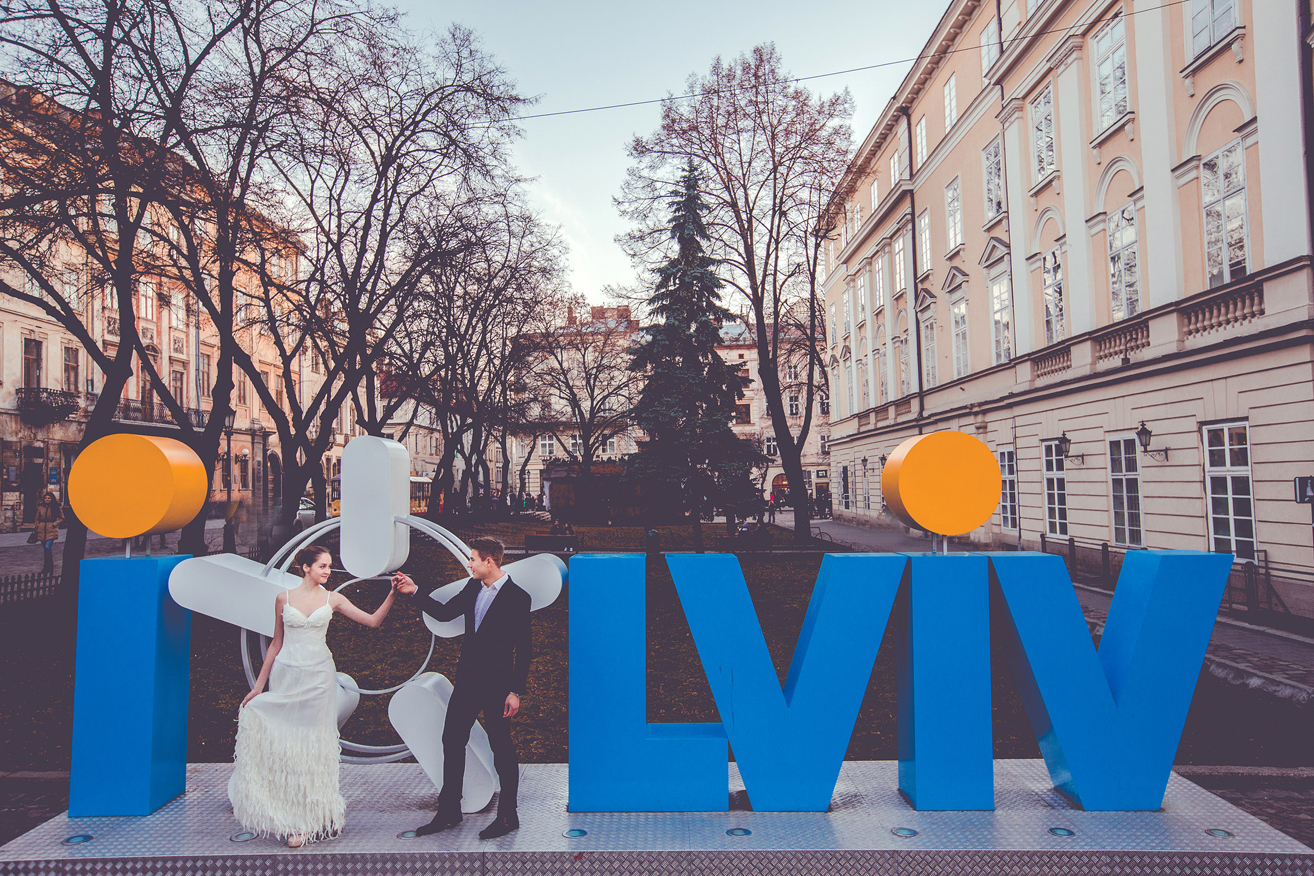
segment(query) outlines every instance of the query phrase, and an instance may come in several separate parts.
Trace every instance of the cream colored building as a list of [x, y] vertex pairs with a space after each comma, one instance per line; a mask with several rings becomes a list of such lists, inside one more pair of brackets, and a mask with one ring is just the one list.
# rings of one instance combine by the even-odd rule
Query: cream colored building
[[[1115, 552], [1143, 547], [1227, 551], [1258, 562], [1291, 612], [1314, 615], [1314, 556], [1310, 508], [1294, 502], [1293, 477], [1314, 474], [1314, 347], [1307, 117], [1310, 48], [1296, 0], [1120, 0], [1004, 0], [997, 19], [995, 3], [953, 0], [915, 64], [863, 142], [835, 199], [844, 224], [828, 251], [826, 294], [833, 396], [831, 451], [836, 517], [879, 526], [879, 460], [910, 435], [945, 429], [967, 430], [995, 450], [1006, 478], [999, 510], [970, 540], [979, 544], [1037, 547], [1041, 539], [1077, 540], [1086, 559], [1106, 544]], [[1150, 434], [1147, 454], [1136, 437], [1142, 422]]]

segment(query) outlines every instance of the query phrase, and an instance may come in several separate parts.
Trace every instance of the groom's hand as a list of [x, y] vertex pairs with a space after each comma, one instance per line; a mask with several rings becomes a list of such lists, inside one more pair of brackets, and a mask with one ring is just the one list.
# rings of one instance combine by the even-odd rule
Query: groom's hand
[[405, 595], [412, 595], [417, 591], [418, 587], [409, 576], [400, 572], [396, 572], [392, 578], [391, 582], [393, 587]]
[[517, 694], [513, 693], [509, 693], [506, 699], [504, 709], [504, 718], [508, 718], [517, 714], [520, 704], [520, 700]]

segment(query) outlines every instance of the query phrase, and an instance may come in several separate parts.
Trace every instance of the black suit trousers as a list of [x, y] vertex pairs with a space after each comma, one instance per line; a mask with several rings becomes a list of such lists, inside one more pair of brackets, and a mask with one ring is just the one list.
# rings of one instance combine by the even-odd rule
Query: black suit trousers
[[510, 733], [510, 720], [504, 716], [506, 693], [490, 695], [486, 692], [478, 692], [473, 686], [457, 684], [454, 689], [448, 704], [442, 737], [444, 762], [442, 787], [439, 798], [439, 811], [459, 812], [466, 761], [466, 748], [472, 727], [479, 713], [483, 712], [485, 730], [488, 736], [500, 785], [500, 792], [497, 810], [499, 815], [511, 816], [516, 813], [518, 785], [518, 758]]

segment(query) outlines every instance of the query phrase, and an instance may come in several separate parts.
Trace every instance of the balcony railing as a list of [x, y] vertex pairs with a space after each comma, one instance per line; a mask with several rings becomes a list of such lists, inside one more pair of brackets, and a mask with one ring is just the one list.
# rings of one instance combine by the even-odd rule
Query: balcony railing
[[81, 397], [78, 393], [42, 388], [20, 388], [16, 390], [20, 419], [25, 423], [35, 426], [45, 426], [65, 420], [80, 407]]
[[[166, 406], [162, 404], [130, 400], [123, 400], [118, 406], [114, 419], [123, 422], [135, 422], [171, 426], [180, 425]], [[188, 421], [193, 428], [200, 429], [205, 427], [208, 417], [208, 411], [197, 409], [186, 409], [185, 413]]]

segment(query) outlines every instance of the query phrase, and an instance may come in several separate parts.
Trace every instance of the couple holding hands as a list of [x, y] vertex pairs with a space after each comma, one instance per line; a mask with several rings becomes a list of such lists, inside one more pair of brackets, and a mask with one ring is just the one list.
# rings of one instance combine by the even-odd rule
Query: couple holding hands
[[[339, 738], [336, 715], [337, 672], [324, 636], [335, 612], [374, 629], [382, 624], [399, 592], [412, 597], [419, 589], [410, 577], [398, 571], [391, 579], [392, 589], [377, 611], [366, 613], [341, 594], [327, 589], [332, 559], [328, 549], [311, 545], [298, 553], [294, 567], [303, 575], [301, 584], [277, 596], [275, 630], [258, 677], [239, 710], [234, 769], [228, 789], [235, 816], [247, 829], [284, 840], [291, 847], [336, 836], [343, 828], [346, 804], [339, 790]], [[518, 763], [508, 721], [518, 712], [532, 656], [529, 595], [501, 569], [504, 545], [495, 538], [481, 537], [471, 540], [470, 582], [446, 604], [430, 596], [419, 597], [421, 611], [442, 622], [466, 617], [462, 649], [442, 733], [444, 758], [443, 781], [435, 817], [415, 833], [428, 835], [459, 824], [467, 742], [475, 719], [482, 711], [500, 785], [496, 819], [478, 835], [484, 840], [503, 836], [517, 829]]]

